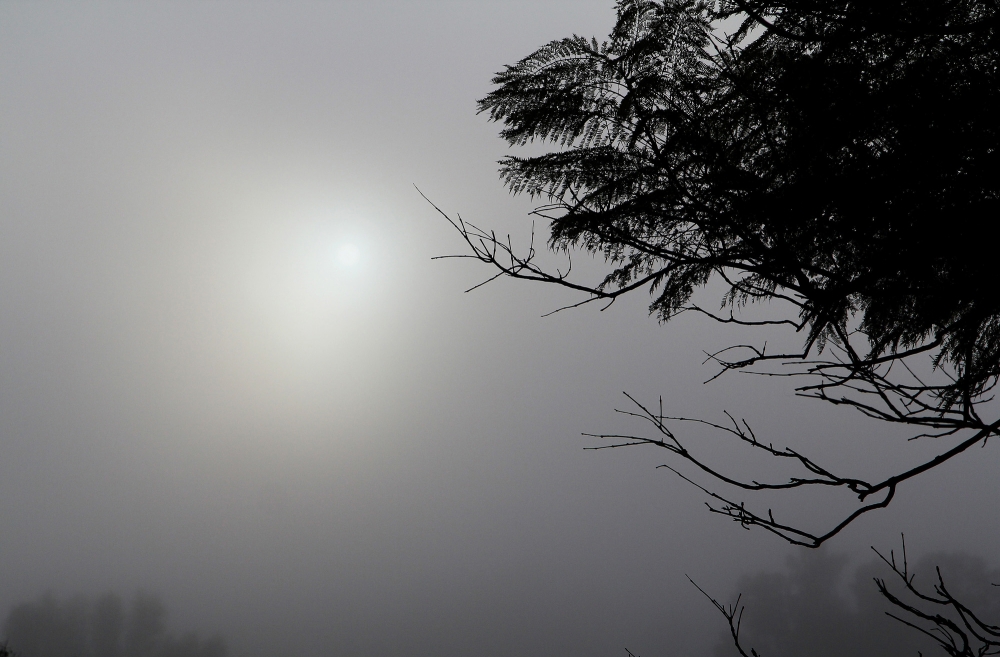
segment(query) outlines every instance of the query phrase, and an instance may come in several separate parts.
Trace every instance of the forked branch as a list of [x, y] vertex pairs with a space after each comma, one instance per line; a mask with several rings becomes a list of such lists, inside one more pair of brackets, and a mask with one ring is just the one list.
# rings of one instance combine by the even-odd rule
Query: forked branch
[[[620, 414], [639, 419], [652, 426], [656, 432], [651, 436], [639, 434], [583, 434], [612, 443], [584, 449], [599, 450], [640, 445], [653, 445], [664, 449], [693, 466], [713, 482], [749, 492], [772, 491], [821, 487], [847, 490], [858, 498], [860, 505], [824, 531], [808, 530], [776, 520], [770, 508], [765, 514], [751, 510], [746, 502], [722, 494], [667, 464], [658, 466], [669, 470], [707, 495], [712, 501], [707, 504], [710, 511], [730, 518], [745, 528], [759, 527], [776, 535], [794, 545], [816, 548], [835, 536], [864, 514], [888, 506], [896, 494], [898, 486], [951, 459], [991, 436], [1000, 435], [1000, 420], [980, 429], [952, 447], [915, 466], [874, 482], [838, 474], [807, 456], [789, 447], [775, 447], [773, 443], [761, 443], [745, 420], [738, 420], [727, 412], [728, 426], [699, 419], [671, 416], [663, 414], [661, 397], [659, 411], [653, 411], [630, 395], [624, 393], [637, 410], [615, 410]], [[767, 456], [792, 463], [802, 473], [779, 481], [746, 480], [726, 473], [691, 451], [680, 439], [671, 425], [685, 423], [705, 426], [733, 437], [741, 444]]]
[[981, 657], [1000, 654], [1000, 626], [986, 621], [950, 592], [939, 567], [935, 569], [936, 579], [931, 592], [917, 587], [915, 583], [915, 574], [909, 569], [904, 538], [902, 545], [902, 559], [897, 563], [895, 552], [891, 550], [888, 557], [872, 548], [881, 560], [886, 563], [903, 584], [904, 588], [910, 595], [911, 601], [904, 600], [891, 591], [883, 579], [876, 578], [875, 583], [883, 597], [895, 607], [900, 613], [886, 612], [890, 617], [920, 632], [934, 641], [949, 655], [956, 657]]

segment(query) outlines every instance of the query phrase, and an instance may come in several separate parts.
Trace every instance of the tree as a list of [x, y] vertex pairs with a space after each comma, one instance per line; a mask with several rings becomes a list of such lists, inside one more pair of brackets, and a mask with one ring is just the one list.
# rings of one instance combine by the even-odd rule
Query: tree
[[[157, 595], [137, 591], [127, 609], [118, 595], [109, 592], [93, 601], [80, 595], [63, 601], [48, 593], [35, 602], [23, 602], [11, 608], [3, 624], [3, 634], [21, 657], [225, 657], [227, 649], [224, 639], [216, 636], [205, 639], [193, 632], [177, 637], [167, 632], [165, 624], [166, 609]], [[15, 652], [6, 648], [7, 643], [0, 643], [0, 657], [11, 657]]]
[[[547, 154], [501, 160], [501, 178], [514, 194], [527, 194], [543, 203], [534, 213], [549, 223], [549, 248], [569, 256], [576, 250], [602, 256], [608, 267], [602, 280], [589, 283], [539, 265], [533, 244], [523, 254], [494, 233], [445, 214], [471, 249], [464, 256], [488, 263], [501, 276], [559, 284], [586, 295], [576, 306], [649, 289], [651, 314], [666, 322], [682, 312], [697, 312], [727, 324], [789, 329], [801, 334], [802, 349], [778, 353], [750, 343], [710, 355], [722, 373], [735, 370], [799, 377], [798, 394], [856, 410], [944, 444], [932, 459], [876, 482], [833, 471], [795, 450], [756, 437], [746, 422], [730, 417], [726, 424], [697, 420], [802, 471], [787, 480], [764, 482], [724, 474], [690, 450], [677, 433], [680, 419], [636, 400], [632, 413], [650, 423], [652, 435], [605, 435], [612, 447], [649, 443], [696, 467], [697, 476], [680, 475], [712, 497], [711, 510], [749, 527], [761, 527], [796, 545], [818, 547], [860, 516], [890, 504], [898, 487], [1000, 433], [1000, 419], [985, 414], [1000, 372], [1000, 302], [987, 228], [1000, 214], [997, 102], [1000, 98], [999, 10], [995, 0], [892, 0], [876, 3], [805, 0], [618, 0], [617, 24], [606, 42], [576, 36], [552, 42], [498, 74], [478, 109], [504, 126], [501, 135], [514, 147], [537, 141], [554, 146]], [[757, 510], [696, 477], [746, 490], [847, 489], [860, 502], [852, 512], [819, 529], [796, 526]], [[715, 279], [728, 286], [717, 312], [698, 306], [691, 297]]]
[[[764, 346], [738, 345], [711, 355], [722, 373], [737, 370], [800, 378], [799, 394], [856, 409], [870, 418], [910, 428], [913, 437], [934, 438], [945, 445], [932, 459], [876, 482], [834, 472], [805, 455], [758, 439], [746, 422], [730, 417], [725, 424], [668, 415], [635, 399], [631, 414], [650, 423], [653, 435], [600, 435], [615, 441], [601, 448], [647, 444], [659, 446], [695, 467], [695, 477], [673, 470], [714, 499], [709, 508], [748, 527], [762, 527], [793, 544], [817, 548], [863, 514], [888, 505], [901, 485], [999, 434], [1000, 419], [986, 414], [1000, 371], [1000, 305], [989, 243], [982, 238], [1000, 213], [996, 119], [1000, 56], [997, 3], [992, 0], [891, 0], [879, 3], [802, 0], [619, 0], [617, 24], [605, 43], [576, 36], [550, 43], [496, 75], [497, 88], [479, 103], [513, 146], [539, 141], [556, 146], [546, 155], [502, 159], [501, 176], [510, 190], [543, 201], [535, 213], [549, 223], [549, 247], [570, 256], [575, 249], [604, 257], [608, 268], [602, 280], [585, 283], [538, 264], [533, 244], [522, 254], [492, 232], [450, 217], [475, 258], [496, 267], [496, 275], [557, 284], [586, 294], [580, 305], [649, 289], [652, 313], [665, 322], [684, 312], [698, 312], [726, 324], [789, 328], [802, 335], [802, 349], [772, 354]], [[878, 591], [896, 610], [892, 617], [920, 630], [950, 655], [998, 654], [1000, 629], [986, 622], [949, 590], [941, 573], [930, 589], [916, 585], [904, 554], [901, 566], [892, 555], [884, 560], [903, 583], [904, 595], [876, 579]], [[786, 524], [714, 489], [712, 481], [745, 490], [849, 489], [860, 501], [852, 512], [820, 530]], [[692, 452], [677, 434], [682, 422], [699, 422], [803, 471], [786, 481], [762, 482], [724, 474]], [[695, 304], [692, 295], [716, 278], [728, 286], [717, 313]], [[736, 647], [746, 657], [739, 635], [742, 608], [712, 601], [727, 618]]]

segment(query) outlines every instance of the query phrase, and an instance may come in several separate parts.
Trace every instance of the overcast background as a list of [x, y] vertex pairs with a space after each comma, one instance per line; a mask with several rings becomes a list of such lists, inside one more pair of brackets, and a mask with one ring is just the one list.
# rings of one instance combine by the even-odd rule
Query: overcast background
[[[43, 594], [159, 591], [171, 613], [171, 627], [225, 635], [232, 655], [624, 655], [625, 647], [644, 656], [709, 654], [723, 622], [684, 577], [727, 597], [742, 575], [780, 567], [793, 551], [772, 538], [708, 515], [698, 492], [656, 466], [666, 458], [650, 448], [587, 453], [581, 431], [622, 430], [623, 389], [678, 414], [718, 419], [726, 408], [773, 442], [794, 445], [867, 475], [916, 459], [920, 449], [881, 427], [794, 397], [784, 383], [734, 377], [702, 385], [713, 373], [701, 351], [733, 343], [735, 336], [692, 316], [661, 326], [646, 315], [644, 294], [602, 312], [591, 306], [542, 318], [541, 314], [580, 299], [568, 292], [502, 280], [468, 295], [462, 291], [490, 274], [474, 263], [430, 258], [461, 251], [460, 240], [414, 189], [415, 184], [442, 208], [527, 242], [531, 201], [508, 196], [497, 179], [496, 160], [508, 151], [474, 103], [489, 90], [491, 74], [555, 37], [608, 34], [615, 16], [609, 0], [308, 2], [0, 3], [0, 612]], [[997, 539], [996, 452], [988, 447], [901, 489], [892, 508], [862, 520], [825, 548], [854, 562], [868, 559], [867, 545], [894, 548], [902, 531], [913, 551], [966, 550], [994, 561]], [[734, 472], [749, 474], [748, 462], [705, 435], [704, 450]], [[358, 246], [361, 262], [346, 268], [336, 257], [345, 243]], [[804, 518], [805, 505], [785, 504], [789, 517]], [[816, 527], [838, 507], [820, 504]], [[598, 270], [579, 261], [583, 277]]]

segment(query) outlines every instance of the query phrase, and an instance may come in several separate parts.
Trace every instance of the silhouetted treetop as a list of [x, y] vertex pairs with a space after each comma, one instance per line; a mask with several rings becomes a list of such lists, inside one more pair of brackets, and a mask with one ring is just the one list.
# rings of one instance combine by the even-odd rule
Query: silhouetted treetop
[[[889, 505], [899, 485], [1000, 434], [1000, 419], [981, 416], [1000, 375], [1000, 301], [990, 228], [1000, 215], [997, 106], [1000, 102], [1000, 9], [994, 0], [895, 0], [867, 3], [809, 0], [618, 0], [616, 25], [605, 42], [576, 36], [549, 43], [498, 74], [478, 109], [503, 126], [501, 136], [514, 147], [536, 142], [551, 146], [543, 154], [501, 159], [501, 177], [512, 192], [540, 200], [535, 213], [549, 222], [551, 249], [602, 255], [608, 265], [601, 280], [589, 283], [539, 265], [534, 245], [519, 253], [508, 239], [446, 214], [470, 247], [466, 255], [493, 266], [497, 275], [559, 284], [587, 295], [576, 305], [647, 289], [652, 297], [650, 312], [664, 321], [690, 310], [736, 325], [790, 327], [804, 336], [802, 349], [775, 353], [754, 344], [736, 345], [709, 355], [722, 369], [807, 377], [798, 394], [854, 408], [870, 417], [910, 428], [912, 437], [933, 437], [946, 443], [933, 457], [876, 481], [836, 472], [795, 450], [758, 439], [748, 424], [730, 416], [720, 424], [694, 419], [800, 471], [784, 481], [726, 475], [694, 454], [673, 430], [682, 419], [637, 401], [629, 414], [652, 424], [654, 435], [600, 434], [616, 446], [650, 444], [664, 448], [717, 482], [746, 492], [806, 488], [850, 491], [861, 504], [822, 532], [786, 524], [681, 474], [715, 500], [709, 508], [747, 526], [761, 526], [795, 544], [817, 547], [863, 514]], [[697, 306], [692, 295], [715, 278], [728, 285], [718, 312]], [[741, 312], [756, 302], [770, 302], [757, 313]]]
[[998, 215], [997, 138], [998, 65], [997, 6], [988, 1], [794, 2], [622, 0], [610, 39], [602, 43], [577, 36], [548, 44], [496, 76], [497, 87], [478, 106], [505, 126], [501, 135], [514, 146], [537, 140], [555, 143], [557, 150], [535, 157], [506, 157], [501, 172], [510, 190], [546, 200], [540, 212], [551, 220], [551, 246], [562, 249], [579, 248], [604, 255], [614, 267], [594, 290], [606, 295], [648, 286], [655, 292], [651, 310], [665, 320], [687, 307], [693, 292], [716, 273], [730, 280], [729, 304], [779, 297], [794, 301], [810, 347], [836, 338], [856, 315], [872, 358], [933, 342], [939, 358], [953, 364], [958, 378], [938, 399], [946, 407], [991, 385], [1000, 370], [1000, 297], [995, 290], [991, 246], [983, 234]]

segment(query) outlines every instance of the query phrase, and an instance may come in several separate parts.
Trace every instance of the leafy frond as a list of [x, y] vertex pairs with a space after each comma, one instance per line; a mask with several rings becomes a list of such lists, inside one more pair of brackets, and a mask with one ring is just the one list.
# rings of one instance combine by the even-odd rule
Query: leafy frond
[[[1000, 100], [1000, 54], [997, 6], [985, 0], [893, 0], [883, 3], [744, 0], [619, 0], [616, 25], [605, 42], [578, 36], [551, 42], [498, 74], [478, 109], [503, 125], [501, 136], [514, 146], [538, 140], [555, 146], [552, 152], [536, 157], [508, 157], [501, 161], [501, 176], [511, 192], [545, 200], [553, 248], [579, 248], [605, 257], [612, 266], [599, 290], [623, 289], [644, 278], [653, 296], [650, 311], [662, 319], [671, 318], [712, 275], [742, 272], [721, 302], [733, 308], [778, 296], [796, 299], [808, 344], [822, 350], [854, 322], [868, 339], [870, 360], [933, 341], [940, 349], [935, 365], [955, 371], [956, 384], [939, 396], [942, 409], [989, 390], [1000, 375], [1000, 294], [992, 290], [992, 252], [981, 236], [1000, 213], [1000, 129], [992, 113]], [[718, 32], [724, 21], [731, 33]]]

